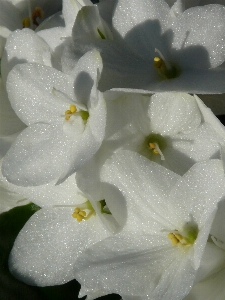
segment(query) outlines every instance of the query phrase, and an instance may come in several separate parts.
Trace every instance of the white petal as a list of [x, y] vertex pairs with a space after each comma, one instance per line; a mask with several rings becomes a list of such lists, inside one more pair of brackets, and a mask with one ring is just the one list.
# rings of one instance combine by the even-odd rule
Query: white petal
[[151, 128], [152, 132], [157, 133], [164, 135], [171, 135], [190, 130], [194, 129], [200, 125], [201, 119], [201, 115], [194, 97], [190, 96], [189, 94], [179, 93], [157, 93], [151, 97], [151, 101], [149, 109], [149, 115], [151, 124]]
[[[157, 299], [174, 299], [179, 295], [179, 300], [187, 293], [188, 287], [193, 281], [193, 270], [190, 264], [185, 261], [185, 254], [169, 245], [162, 237], [149, 235], [143, 232], [134, 230], [133, 232], [125, 231], [107, 239], [91, 247], [79, 257], [76, 266], [77, 274], [77, 278], [80, 283], [91, 290], [96, 289], [109, 291], [123, 295], [126, 294], [133, 296], [139, 296]], [[182, 268], [185, 268], [186, 279], [179, 277], [182, 276]]]
[[[182, 66], [188, 68], [197, 68], [205, 69], [214, 68], [222, 64], [225, 60], [224, 39], [225, 25], [224, 27], [225, 8], [224, 6], [216, 5], [209, 5], [207, 6], [190, 8], [178, 17], [172, 27], [174, 34], [173, 48], [179, 50], [179, 55], [181, 60], [176, 56], [176, 62]], [[190, 50], [196, 51], [194, 57]]]
[[[224, 177], [222, 164], [220, 160], [207, 160], [209, 161], [200, 162], [196, 164], [179, 180], [174, 188], [170, 193], [171, 203], [174, 201], [173, 207], [176, 207], [182, 203], [183, 209], [179, 210], [174, 210], [173, 219], [177, 218], [177, 224], [185, 220], [189, 221], [190, 214], [192, 215], [196, 222], [198, 222], [199, 230], [208, 218], [217, 207], [217, 203], [221, 200], [223, 196], [225, 191], [224, 182]], [[180, 204], [177, 202], [178, 200]]]
[[29, 29], [25, 29], [21, 30], [17, 30], [7, 39], [7, 41], [1, 63], [2, 75], [3, 81], [5, 82], [10, 71], [15, 65], [27, 62], [34, 63], [39, 63], [44, 65], [51, 66], [51, 51], [48, 45], [33, 31]]
[[[75, 90], [74, 90], [77, 101], [83, 103], [87, 108], [91, 107], [91, 102], [94, 101], [93, 107], [98, 103], [97, 99], [90, 99], [92, 96], [93, 98], [96, 96], [96, 92], [98, 81], [102, 71], [102, 60], [100, 54], [97, 50], [93, 50], [88, 52], [80, 59], [75, 67], [72, 71], [70, 75], [74, 78], [74, 84]], [[93, 87], [93, 97], [91, 91]], [[88, 106], [88, 101], [90, 103]]]
[[214, 299], [219, 300], [223, 300], [225, 297], [225, 290], [224, 281], [225, 273], [225, 269], [223, 269], [223, 270], [219, 272], [211, 278], [205, 281], [203, 281], [195, 285], [188, 296], [184, 299], [187, 300], [191, 300], [195, 299], [200, 300], [210, 300]]
[[[169, 193], [172, 187], [180, 177], [176, 174], [134, 152], [130, 151], [119, 151], [111, 157], [112, 158], [105, 162], [101, 175], [101, 180], [115, 186], [120, 190], [127, 200], [127, 207], [128, 219], [127, 224], [134, 223], [138, 226], [141, 217], [143, 221], [142, 225], [151, 222], [151, 229], [149, 228], [150, 233], [158, 228], [165, 229], [166, 224], [168, 225], [174, 224], [173, 219], [168, 221], [166, 215], [169, 219], [169, 212], [171, 208], [169, 204], [165, 202], [165, 198]], [[156, 202], [151, 199], [157, 200]], [[150, 220], [150, 215], [152, 219]]]
[[216, 215], [210, 232], [212, 236], [216, 239], [216, 241], [220, 242], [220, 247], [225, 250], [225, 214], [225, 202], [223, 199], [218, 205], [218, 210]]
[[64, 134], [61, 129], [47, 124], [37, 123], [24, 130], [18, 137], [14, 144], [7, 153], [3, 161], [2, 170], [3, 175], [12, 183], [23, 186], [34, 186], [44, 184], [58, 178], [62, 171], [67, 156], [66, 139], [64, 139]]
[[[7, 82], [7, 89], [9, 98], [13, 108], [23, 122], [29, 125], [33, 123], [40, 122], [59, 124], [63, 125], [64, 119], [64, 112], [69, 109], [69, 106], [73, 101], [74, 94], [73, 89], [73, 79], [67, 75], [52, 68], [36, 64], [23, 64], [15, 67], [9, 74]], [[68, 96], [60, 97], [54, 91], [55, 89], [61, 91], [61, 94], [64, 93]], [[17, 83], [15, 86], [15, 80]]]
[[8, 97], [7, 93], [2, 83], [2, 80], [0, 79], [0, 129], [0, 136], [6, 136], [14, 134], [20, 131], [25, 128], [25, 124], [18, 118], [11, 106]]
[[2, 186], [0, 186], [0, 213], [6, 212], [7, 211], [17, 206], [28, 204], [29, 202], [24, 199], [22, 195], [15, 193], [6, 189]]
[[109, 28], [103, 19], [100, 17], [98, 7], [96, 6], [86, 6], [81, 9], [77, 15], [76, 21], [73, 30], [72, 34], [75, 41], [78, 39], [82, 39], [83, 38], [87, 39], [89, 38], [90, 40], [95, 38], [98, 39], [102, 39], [104, 35], [104, 39], [113, 39], [113, 36]]
[[212, 243], [211, 242], [207, 242], [203, 255], [201, 262], [200, 267], [198, 270], [195, 282], [199, 282], [203, 280], [207, 280], [210, 276], [216, 276], [216, 273], [220, 271], [224, 268], [225, 258], [225, 251], [221, 249]]
[[223, 79], [225, 72], [223, 69], [212, 69], [208, 70], [194, 69], [187, 69], [182, 70], [181, 74], [176, 78], [168, 80], [164, 80], [156, 84], [150, 83], [148, 89], [155, 92], [177, 91], [196, 94], [212, 94], [223, 93], [225, 92], [225, 88], [223, 83]]
[[149, 60], [150, 60], [154, 57], [155, 49], [156, 48], [166, 55], [168, 51], [166, 45], [165, 36], [163, 39], [163, 33], [167, 28], [167, 24], [169, 13], [169, 7], [165, 1], [158, 0], [146, 1], [148, 0], [139, 1], [135, 0], [129, 1], [129, 5], [126, 0], [122, 0], [117, 4], [113, 18], [113, 24], [115, 28], [119, 33], [125, 40], [135, 53]]
[[91, 1], [87, 0], [72, 0], [66, 1], [68, 0], [63, 0], [63, 14], [68, 31], [73, 29], [72, 28], [72, 27], [76, 18], [76, 16], [79, 10], [85, 5], [93, 5]]
[[18, 236], [15, 242], [10, 256], [9, 263], [10, 271], [20, 280], [28, 284], [41, 286], [56, 285], [65, 283], [75, 278], [74, 266], [77, 258], [84, 249], [107, 236], [107, 232], [105, 231], [96, 217], [92, 217], [90, 220], [79, 223], [72, 216], [73, 209], [68, 208], [56, 208], [52, 209], [42, 209], [33, 215], [26, 224]]
[[212, 112], [210, 108], [207, 107], [197, 95], [195, 95], [195, 98], [201, 112], [205, 122], [209, 123], [218, 135], [220, 135], [222, 140], [224, 140], [225, 138], [225, 130], [224, 126], [215, 116]]

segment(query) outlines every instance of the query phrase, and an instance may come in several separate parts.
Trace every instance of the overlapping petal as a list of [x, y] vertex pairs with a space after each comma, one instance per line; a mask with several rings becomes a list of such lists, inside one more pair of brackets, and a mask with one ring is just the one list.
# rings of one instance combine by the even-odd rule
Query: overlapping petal
[[[13, 183], [24, 186], [45, 184], [57, 178], [61, 182], [83, 165], [85, 161], [91, 158], [99, 148], [104, 137], [106, 120], [106, 111], [104, 99], [101, 93], [97, 91], [98, 74], [101, 72], [101, 60], [98, 52], [92, 51], [84, 56], [80, 61], [74, 71], [73, 77], [70, 77], [53, 69], [34, 64], [17, 66], [12, 72], [8, 81], [8, 92], [12, 105], [22, 120], [30, 127], [22, 133], [15, 144], [7, 154], [4, 160], [2, 168], [4, 176]], [[71, 104], [78, 108], [78, 115], [72, 116], [65, 120], [65, 113], [69, 108]], [[89, 116], [85, 122], [79, 114], [79, 109]], [[14, 85], [15, 77], [18, 81], [18, 85]], [[24, 86], [24, 80], [28, 82]], [[45, 165], [45, 170], [43, 171], [43, 165]], [[30, 77], [26, 77], [29, 72]]]
[[[216, 204], [224, 194], [224, 178], [222, 164], [218, 161], [200, 163], [193, 168], [182, 178], [177, 175], [149, 162], [136, 154], [124, 151], [115, 155], [105, 166], [102, 174], [102, 178], [119, 189], [127, 199], [128, 220], [122, 232], [91, 247], [77, 260], [76, 268], [78, 275], [78, 279], [89, 291], [105, 289], [122, 294], [134, 296], [141, 296], [145, 299], [151, 297], [155, 299], [182, 299], [188, 292], [193, 284], [210, 228], [216, 209]], [[175, 228], [180, 231], [182, 224], [194, 221], [198, 224], [199, 234], [193, 247], [187, 249], [187, 252], [171, 245], [166, 234]], [[195, 197], [199, 197], [197, 207]], [[185, 281], [183, 274], [185, 269]], [[93, 282], [93, 274], [96, 274]], [[137, 177], [139, 183], [137, 187]]]

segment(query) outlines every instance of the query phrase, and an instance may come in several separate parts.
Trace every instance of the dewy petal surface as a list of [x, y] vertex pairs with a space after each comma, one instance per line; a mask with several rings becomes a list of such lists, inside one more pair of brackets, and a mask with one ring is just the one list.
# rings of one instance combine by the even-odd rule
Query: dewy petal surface
[[[197, 164], [182, 178], [167, 170], [154, 164], [132, 152], [126, 151], [120, 151], [112, 159], [106, 162], [102, 175], [103, 180], [119, 188], [127, 200], [128, 220], [123, 230], [118, 234], [92, 246], [79, 257], [76, 267], [78, 271], [78, 279], [90, 292], [103, 289], [122, 294], [134, 296], [141, 296], [145, 299], [182, 299], [189, 291], [194, 281], [196, 270], [198, 269], [203, 249], [208, 237], [211, 222], [213, 218], [217, 203], [224, 194], [224, 175], [221, 161], [210, 161]], [[175, 229], [180, 230], [183, 225], [190, 221], [190, 215], [199, 226], [199, 234], [195, 244], [186, 251], [176, 247], [172, 246], [167, 236], [167, 232]], [[200, 198], [197, 205], [195, 200], [199, 194]], [[164, 180], [168, 176], [171, 181]]]
[[[30, 126], [25, 132], [21, 134], [18, 140], [4, 160], [2, 168], [3, 175], [11, 182], [22, 186], [37, 185], [45, 184], [55, 179], [60, 183], [73, 173], [97, 152], [104, 138], [106, 122], [106, 107], [104, 98], [101, 92], [98, 91], [97, 86], [102, 67], [102, 63], [100, 55], [98, 51], [94, 50], [85, 54], [79, 61], [70, 76], [54, 69], [46, 66], [35, 64], [26, 64], [15, 66], [9, 76], [7, 83], [8, 93], [13, 107], [19, 116], [26, 124]], [[74, 105], [78, 112], [66, 119], [65, 112], [69, 110], [70, 105]], [[86, 121], [81, 117], [82, 111], [88, 116]], [[14, 160], [14, 168], [15, 173], [11, 170], [12, 164]], [[24, 167], [21, 166], [21, 161], [23, 161]], [[14, 85], [15, 80], [19, 83]]]
[[0, 80], [0, 136], [6, 136], [14, 134], [25, 128], [25, 124], [19, 119], [15, 113], [10, 104], [7, 93], [1, 79]]
[[[179, 13], [177, 17], [173, 16], [168, 5], [165, 1], [138, 1], [134, 0], [129, 2], [121, 0], [115, 4], [112, 24], [113, 39], [97, 39], [94, 34], [90, 37], [90, 32], [85, 34], [80, 38], [73, 34], [73, 41], [67, 54], [70, 60], [75, 60], [88, 50], [96, 48], [101, 52], [104, 64], [102, 75], [99, 86], [100, 90], [104, 91], [112, 88], [139, 89], [139, 93], [148, 92], [179, 91], [200, 94], [224, 93], [224, 84], [223, 80], [225, 72], [222, 64], [225, 58], [224, 53], [224, 27], [223, 23], [224, 7], [219, 5], [194, 7]], [[153, 60], [158, 55], [165, 63], [168, 74], [161, 73], [153, 67]], [[75, 21], [73, 32], [77, 32], [80, 27]], [[90, 23], [86, 19], [86, 27]], [[206, 29], [202, 34], [202, 27]]]
[[106, 237], [107, 233], [102, 226], [101, 223], [96, 221], [94, 217], [86, 222], [84, 221], [80, 223], [75, 220], [72, 216], [73, 208], [50, 208], [40, 210], [31, 217], [19, 234], [15, 242], [10, 256], [9, 263], [10, 271], [20, 280], [28, 284], [41, 286], [56, 285], [65, 283], [75, 278], [76, 276], [73, 269], [76, 259], [85, 248], [98, 241]]
[[3, 80], [5, 83], [9, 72], [15, 65], [28, 62], [33, 63], [39, 63], [44, 65], [51, 66], [52, 65], [51, 60], [51, 52], [50, 48], [46, 42], [41, 38], [33, 31], [27, 28], [13, 32], [7, 40], [1, 63], [2, 75]]
[[66, 1], [68, 0], [63, 0], [63, 10], [62, 10], [66, 25], [68, 31], [70, 31], [71, 30], [75, 20], [76, 16], [78, 12], [82, 7], [82, 6], [89, 5], [93, 5], [91, 1], [87, 0], [74, 0]]
[[[181, 67], [203, 69], [215, 68], [223, 63], [225, 58], [225, 37], [224, 39], [225, 25], [224, 21], [225, 15], [225, 7], [220, 5], [209, 5], [207, 6], [190, 8], [178, 17], [172, 26], [174, 37], [172, 45], [173, 50], [180, 50], [181, 53], [176, 56], [176, 61]], [[191, 46], [196, 55], [192, 55], [192, 51], [188, 52]]]
[[169, 7], [164, 0], [150, 0], [152, 1], [144, 0], [140, 1], [134, 0], [128, 2], [124, 0], [120, 0], [117, 4], [113, 18], [113, 23], [114, 27], [125, 40], [135, 53], [145, 58], [150, 59], [155, 52], [155, 48], [160, 49], [164, 54], [166, 49], [166, 43], [160, 36], [167, 28], [168, 19], [169, 15]]
[[[56, 180], [44, 185], [26, 187], [14, 185], [6, 180], [6, 178], [0, 172], [0, 183], [5, 191], [7, 193], [15, 198], [17, 195], [17, 200], [26, 199], [30, 202], [32, 202], [39, 206], [43, 208], [55, 206], [59, 205], [64, 206], [70, 205], [68, 206], [79, 204], [84, 202], [87, 200], [77, 186], [74, 175], [72, 175], [66, 179], [62, 184], [56, 185]], [[17, 203], [23, 205], [24, 201]]]
[[67, 142], [64, 138], [62, 128], [57, 127], [42, 123], [39, 123], [32, 125], [23, 131], [18, 137], [15, 143], [11, 147], [5, 156], [2, 167], [2, 174], [7, 177], [10, 182], [23, 186], [36, 185], [40, 185], [51, 181], [59, 177], [62, 171], [66, 157], [66, 152]]
[[[7, 90], [10, 101], [13, 108], [19, 117], [25, 124], [30, 125], [37, 122], [60, 124], [62, 124], [64, 120], [64, 113], [71, 103], [70, 98], [74, 98], [73, 81], [74, 79], [65, 74], [52, 68], [37, 64], [23, 64], [15, 67], [10, 74], [7, 81]], [[54, 89], [58, 90], [68, 95], [68, 98], [64, 97], [63, 100], [54, 93]], [[15, 86], [15, 80], [17, 83]]]
[[149, 115], [151, 124], [151, 128], [152, 132], [161, 134], [166, 135], [173, 135], [182, 132], [196, 129], [200, 125], [201, 121], [201, 114], [197, 104], [194, 98], [188, 94], [180, 93], [155, 93], [151, 98], [149, 109]]

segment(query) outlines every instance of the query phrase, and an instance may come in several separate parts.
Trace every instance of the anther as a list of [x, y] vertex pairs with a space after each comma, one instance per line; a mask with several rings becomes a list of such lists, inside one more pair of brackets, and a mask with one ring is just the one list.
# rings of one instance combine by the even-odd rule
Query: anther
[[72, 115], [76, 113], [77, 111], [77, 109], [75, 105], [73, 104], [71, 104], [70, 107], [70, 109], [65, 111], [65, 120], [69, 120], [71, 116]]
[[85, 203], [81, 204], [77, 207], [75, 208], [73, 213], [72, 216], [74, 218], [79, 222], [81, 222], [83, 220], [87, 220], [92, 216], [96, 214], [94, 209], [91, 204], [90, 201], [86, 201]]
[[26, 17], [22, 19], [22, 24], [23, 28], [28, 28], [32, 27], [31, 22], [32, 20], [32, 24], [38, 26], [39, 26], [39, 23], [37, 21], [38, 17], [39, 19], [43, 18], [44, 14], [44, 11], [39, 7], [35, 7], [35, 8], [30, 16]]
[[39, 26], [39, 23], [37, 22], [37, 18], [41, 18], [39, 19], [43, 18], [44, 14], [44, 11], [39, 7], [35, 7], [35, 8], [32, 13], [32, 17], [33, 23], [34, 25]]
[[149, 148], [151, 149], [154, 154], [159, 154], [158, 150], [156, 148], [156, 144], [151, 142], [149, 144]]
[[24, 18], [23, 17], [22, 23], [22, 27], [25, 28], [29, 28], [30, 26], [30, 18], [28, 17]]
[[161, 52], [157, 49], [154, 50], [160, 55], [155, 57], [154, 58], [153, 62], [154, 68], [158, 69], [157, 70], [159, 75], [162, 79], [169, 79], [174, 78], [178, 76], [176, 68], [173, 66], [167, 61], [165, 59]]

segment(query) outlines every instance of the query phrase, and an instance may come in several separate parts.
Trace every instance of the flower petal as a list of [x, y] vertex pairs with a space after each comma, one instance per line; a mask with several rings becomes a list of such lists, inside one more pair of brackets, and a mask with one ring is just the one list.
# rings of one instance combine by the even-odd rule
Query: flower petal
[[[67, 75], [52, 68], [37, 64], [23, 64], [15, 67], [9, 74], [7, 82], [7, 90], [10, 101], [13, 108], [23, 122], [28, 125], [38, 122], [53, 123], [62, 125], [64, 121], [64, 112], [68, 109], [70, 104], [74, 102], [72, 99], [74, 98], [73, 83], [73, 79]], [[64, 92], [66, 96], [60, 98], [59, 94], [54, 90], [61, 91], [61, 96]]]
[[91, 1], [87, 0], [74, 0], [66, 1], [68, 0], [63, 0], [63, 10], [62, 10], [66, 25], [68, 31], [72, 30], [72, 27], [76, 18], [76, 16], [79, 10], [85, 5], [93, 5]]
[[65, 149], [67, 144], [63, 134], [62, 129], [47, 124], [37, 123], [24, 130], [18, 137], [16, 141], [7, 153], [2, 164], [2, 173], [11, 183], [23, 186], [38, 185], [44, 184], [58, 178], [60, 176], [66, 157], [65, 153], [68, 153]]
[[154, 57], [155, 49], [156, 48], [166, 55], [168, 51], [166, 44], [166, 38], [163, 38], [162, 34], [164, 33], [167, 28], [167, 24], [170, 10], [166, 2], [161, 0], [154, 0], [150, 1], [146, 0], [141, 1], [135, 0], [129, 1], [129, 4], [126, 0], [122, 0], [117, 4], [113, 18], [113, 23], [114, 27], [125, 40], [135, 53], [139, 55], [148, 60]]
[[33, 62], [38, 63], [49, 66], [51, 66], [51, 51], [48, 45], [33, 31], [29, 29], [25, 28], [26, 29], [15, 31], [7, 40], [7, 41], [1, 63], [2, 75], [3, 81], [6, 82], [8, 74], [13, 67], [17, 64], [28, 62], [33, 63]]
[[192, 130], [196, 128], [200, 125], [201, 121], [201, 115], [194, 97], [190, 96], [189, 94], [179, 93], [157, 93], [151, 97], [151, 100], [149, 109], [149, 113], [151, 125], [151, 130], [155, 133], [166, 135], [173, 135], [178, 133], [187, 131]]
[[65, 283], [75, 278], [74, 267], [77, 258], [84, 249], [104, 238], [108, 235], [96, 217], [91, 218], [90, 220], [79, 223], [72, 216], [72, 208], [41, 209], [31, 217], [19, 234], [14, 244], [9, 260], [9, 267], [14, 276], [28, 284], [41, 286], [56, 285]]
[[18, 118], [15, 112], [12, 108], [9, 101], [7, 93], [4, 87], [3, 86], [1, 78], [0, 81], [0, 136], [6, 136], [14, 134], [20, 131], [26, 127], [24, 123]]
[[[180, 60], [176, 58], [180, 66], [188, 68], [207, 69], [216, 67], [222, 64], [225, 59], [225, 48], [224, 39], [225, 27], [224, 23], [225, 13], [225, 7], [223, 6], [214, 4], [201, 7], [190, 8], [178, 17], [172, 26], [174, 33], [173, 48], [181, 50]], [[190, 51], [184, 59], [185, 51], [191, 46], [194, 46], [200, 50], [198, 56], [196, 52], [194, 57]]]

